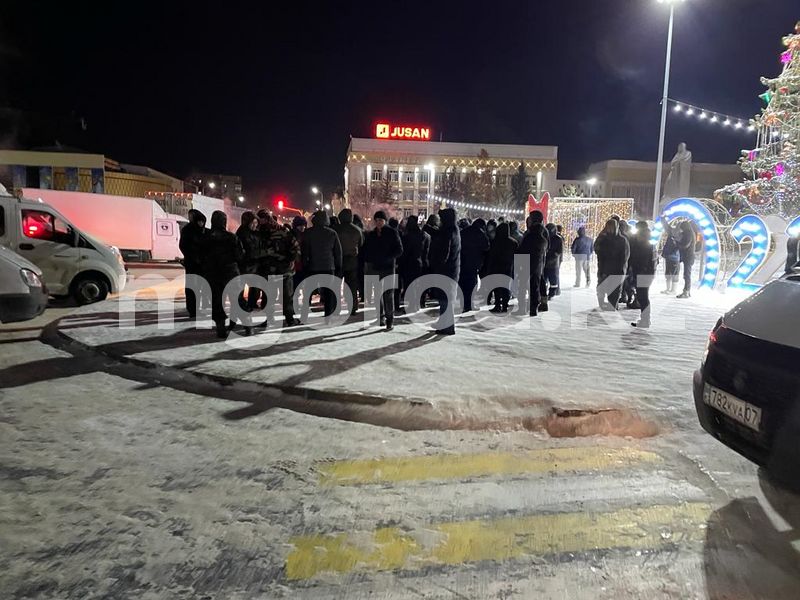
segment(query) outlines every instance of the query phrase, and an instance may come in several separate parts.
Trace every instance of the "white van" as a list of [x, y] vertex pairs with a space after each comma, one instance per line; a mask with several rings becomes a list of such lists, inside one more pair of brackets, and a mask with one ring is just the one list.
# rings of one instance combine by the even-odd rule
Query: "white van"
[[0, 323], [7, 323], [32, 319], [43, 313], [47, 305], [48, 299], [48, 292], [42, 280], [42, 273], [40, 269], [28, 261], [0, 245]]
[[0, 184], [0, 244], [20, 255], [41, 269], [49, 293], [55, 296], [72, 296], [80, 305], [104, 300], [109, 293], [119, 293], [124, 289], [126, 282], [125, 268], [119, 251], [79, 230], [52, 207], [42, 202], [11, 196]]

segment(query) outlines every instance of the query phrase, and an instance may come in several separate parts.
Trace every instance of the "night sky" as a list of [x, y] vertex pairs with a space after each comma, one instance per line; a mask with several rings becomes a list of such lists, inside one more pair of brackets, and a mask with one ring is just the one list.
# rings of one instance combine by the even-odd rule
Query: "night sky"
[[[0, 107], [22, 117], [0, 132], [2, 147], [59, 142], [185, 177], [192, 169], [242, 174], [247, 196], [263, 202], [277, 193], [288, 193], [299, 206], [310, 201], [310, 185], [339, 186], [349, 136], [371, 136], [371, 124], [379, 118], [430, 125], [446, 141], [559, 145], [560, 178], [583, 176], [590, 162], [614, 158], [656, 160], [668, 8], [652, 0], [471, 1], [278, 3], [196, 2], [4, 2], [0, 18]], [[798, 0], [686, 0], [677, 10], [671, 96], [714, 110], [749, 118], [760, 109], [761, 76], [778, 74], [782, 38], [800, 18]], [[679, 141], [687, 141], [696, 161], [735, 162], [749, 137], [670, 115], [666, 156], [670, 159]], [[60, 124], [56, 133], [26, 124], [30, 117]]]

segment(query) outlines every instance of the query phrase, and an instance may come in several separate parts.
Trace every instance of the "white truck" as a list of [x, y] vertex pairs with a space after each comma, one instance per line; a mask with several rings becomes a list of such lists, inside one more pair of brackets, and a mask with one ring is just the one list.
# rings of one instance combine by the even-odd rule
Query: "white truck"
[[119, 249], [124, 258], [130, 262], [159, 261], [179, 261], [181, 257], [179, 246], [180, 227], [188, 220], [182, 217], [166, 213], [158, 203], [151, 199], [101, 194], [30, 188], [23, 188], [22, 193], [25, 198], [39, 199], [52, 206], [83, 231]]
[[119, 293], [124, 289], [127, 279], [125, 267], [119, 250], [104, 243], [77, 226], [53, 207], [42, 201], [13, 197], [0, 184], [0, 244], [21, 256], [40, 269], [49, 293], [55, 296], [73, 296], [80, 305], [103, 300], [110, 293]]

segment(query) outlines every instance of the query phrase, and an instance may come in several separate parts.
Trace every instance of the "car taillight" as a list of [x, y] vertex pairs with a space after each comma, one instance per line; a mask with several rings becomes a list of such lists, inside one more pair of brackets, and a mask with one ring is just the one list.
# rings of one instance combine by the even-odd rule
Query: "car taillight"
[[719, 329], [723, 327], [723, 320], [721, 317], [711, 331], [709, 335], [703, 355], [701, 364], [705, 364], [707, 358], [711, 348], [718, 342], [718, 333]]

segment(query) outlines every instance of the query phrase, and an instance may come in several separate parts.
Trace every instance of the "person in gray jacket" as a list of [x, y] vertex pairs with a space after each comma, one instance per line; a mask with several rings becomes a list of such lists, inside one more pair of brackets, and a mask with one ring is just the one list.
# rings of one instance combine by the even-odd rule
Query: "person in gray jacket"
[[350, 308], [350, 314], [356, 315], [358, 304], [359, 278], [359, 258], [364, 242], [364, 232], [353, 223], [353, 213], [348, 207], [339, 212], [339, 224], [334, 228], [338, 236], [342, 249], [342, 272], [345, 285], [349, 288], [352, 294], [353, 304]]
[[[316, 211], [311, 218], [312, 226], [304, 232], [301, 248], [305, 276], [323, 275], [341, 276], [342, 270], [342, 248], [337, 233], [329, 226], [330, 222], [326, 211]], [[326, 318], [333, 314], [336, 304], [336, 297], [333, 289], [322, 288], [321, 293]]]

